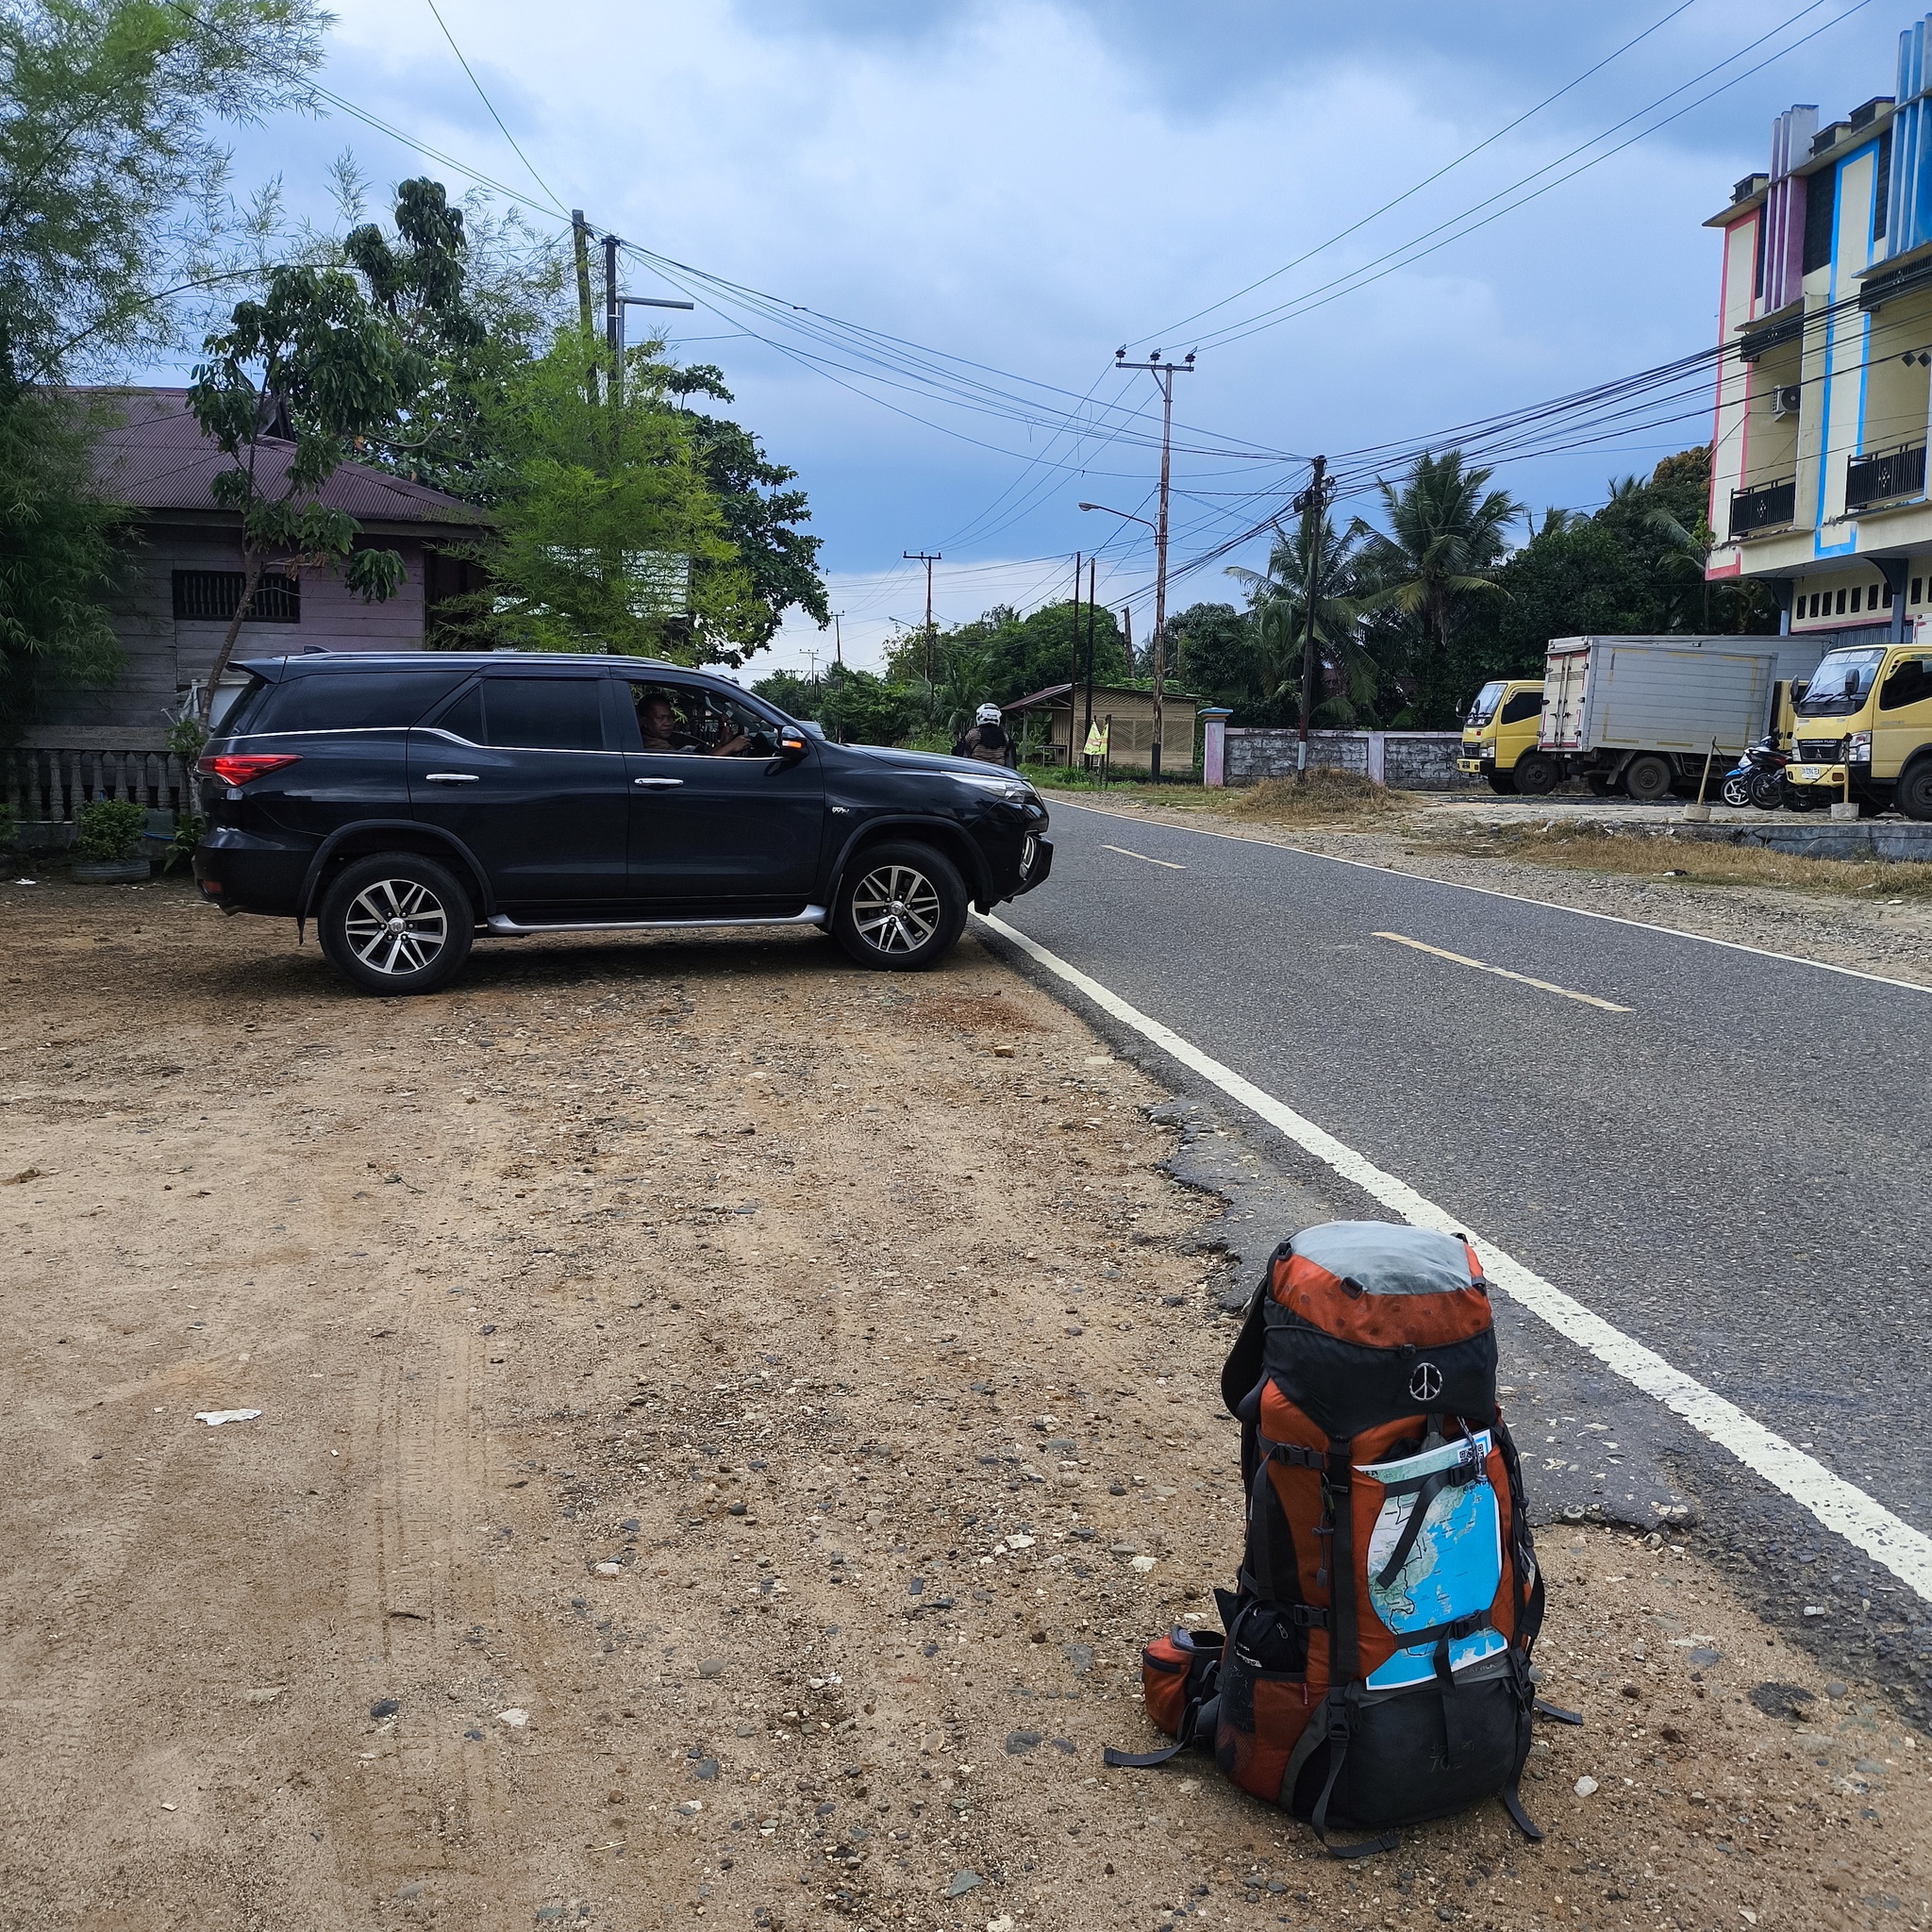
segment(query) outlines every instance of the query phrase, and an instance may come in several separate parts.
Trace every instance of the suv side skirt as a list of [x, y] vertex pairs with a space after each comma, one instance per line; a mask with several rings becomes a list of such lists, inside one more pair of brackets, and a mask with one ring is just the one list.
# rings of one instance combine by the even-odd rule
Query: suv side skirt
[[774, 927], [826, 924], [828, 914], [824, 907], [808, 906], [797, 913], [750, 916], [680, 917], [675, 918], [544, 922], [517, 921], [503, 913], [491, 914], [485, 923], [487, 932], [499, 937], [517, 937], [554, 933], [693, 929], [724, 927]]

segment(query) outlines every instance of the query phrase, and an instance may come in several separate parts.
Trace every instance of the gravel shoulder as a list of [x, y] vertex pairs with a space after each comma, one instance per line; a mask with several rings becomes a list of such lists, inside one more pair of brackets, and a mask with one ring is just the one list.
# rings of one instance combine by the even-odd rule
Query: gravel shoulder
[[1932, 1756], [1869, 1684], [1835, 1681], [1751, 1613], [1692, 1546], [1587, 1527], [1546, 1531], [1545, 1694], [1586, 1723], [1542, 1729], [1524, 1794], [1549, 1838], [1525, 1846], [1494, 1807], [1409, 1834], [1398, 1855], [1343, 1868], [1196, 1759], [1151, 1774], [1104, 1772], [1101, 1747], [1153, 1742], [1138, 1706], [1138, 1645], [1171, 1620], [1201, 1618], [1231, 1566], [1242, 1512], [1233, 1428], [1215, 1400], [1227, 1283], [1208, 1198], [1170, 1179], [1159, 1088], [969, 940], [944, 972], [905, 980], [858, 973], [816, 937], [487, 947], [450, 994], [416, 1003], [355, 999], [282, 924], [216, 919], [177, 884], [94, 889], [0, 888], [0, 1084], [10, 1346], [0, 1359], [0, 1607], [8, 1747], [0, 1757], [0, 1924], [25, 1928], [469, 1926], [1056, 1928], [1181, 1925], [1848, 1926], [1932, 1924]]
[[[1549, 904], [1616, 916], [1932, 986], [1932, 905], [1916, 896], [1895, 905], [1875, 886], [1869, 900], [1835, 892], [1693, 881], [1670, 875], [1685, 858], [1661, 837], [1646, 847], [1657, 868], [1650, 874], [1582, 870], [1521, 856], [1521, 841], [1544, 823], [1561, 824], [1566, 811], [1613, 823], [1599, 808], [1587, 812], [1559, 801], [1537, 814], [1519, 805], [1470, 800], [1434, 805], [1412, 793], [1410, 809], [1378, 815], [1372, 823], [1278, 825], [1191, 805], [1184, 808], [1146, 805], [1115, 791], [1102, 803], [1048, 793], [1049, 809], [1078, 807], [1351, 859], [1419, 876], [1524, 895]], [[1483, 853], [1498, 830], [1513, 842], [1507, 856]]]

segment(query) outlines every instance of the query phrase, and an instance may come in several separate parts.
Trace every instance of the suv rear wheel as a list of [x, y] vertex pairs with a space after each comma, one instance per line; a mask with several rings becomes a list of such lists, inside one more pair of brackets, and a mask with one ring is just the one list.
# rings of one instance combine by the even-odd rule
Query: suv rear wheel
[[933, 966], [953, 947], [964, 926], [969, 897], [957, 868], [939, 851], [918, 842], [882, 844], [861, 852], [850, 863], [839, 887], [832, 916], [832, 931], [848, 954], [862, 965], [888, 970], [918, 970]]
[[332, 965], [362, 991], [398, 995], [431, 991], [449, 982], [468, 958], [474, 935], [475, 912], [469, 897], [453, 874], [438, 862], [413, 853], [391, 853], [354, 861], [333, 879], [324, 897], [317, 924], [321, 947]]

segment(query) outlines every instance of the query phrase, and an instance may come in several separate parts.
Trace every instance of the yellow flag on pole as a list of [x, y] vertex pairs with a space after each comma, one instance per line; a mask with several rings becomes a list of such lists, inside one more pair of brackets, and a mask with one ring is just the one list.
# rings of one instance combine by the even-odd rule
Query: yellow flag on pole
[[1108, 752], [1108, 734], [1106, 725], [1098, 720], [1091, 724], [1084, 749], [1084, 755], [1090, 757], [1104, 757]]

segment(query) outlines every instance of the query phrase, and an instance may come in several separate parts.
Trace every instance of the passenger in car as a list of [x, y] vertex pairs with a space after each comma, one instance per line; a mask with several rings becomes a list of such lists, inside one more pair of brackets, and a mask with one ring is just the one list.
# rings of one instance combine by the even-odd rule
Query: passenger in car
[[661, 692], [649, 692], [639, 703], [638, 709], [642, 750], [647, 753], [672, 753], [717, 757], [741, 756], [750, 749], [751, 740], [742, 731], [732, 734], [714, 745], [707, 746], [681, 729], [672, 701]]

